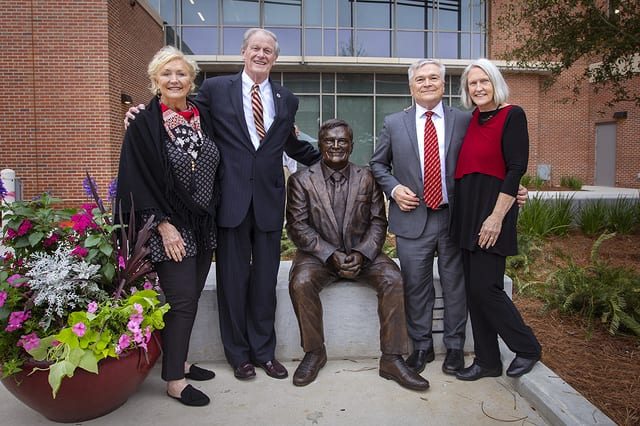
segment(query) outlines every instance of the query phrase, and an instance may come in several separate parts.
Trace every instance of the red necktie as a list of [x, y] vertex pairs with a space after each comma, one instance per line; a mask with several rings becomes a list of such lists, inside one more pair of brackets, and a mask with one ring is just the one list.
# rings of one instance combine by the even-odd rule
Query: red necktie
[[257, 83], [252, 86], [252, 91], [251, 95], [252, 101], [252, 107], [255, 126], [260, 140], [261, 142], [266, 133], [264, 125], [263, 116], [263, 108], [259, 91], [259, 86]]
[[433, 111], [427, 111], [424, 133], [424, 199], [427, 206], [433, 209], [437, 209], [442, 201], [442, 191], [441, 172], [439, 151], [437, 134], [432, 119]]

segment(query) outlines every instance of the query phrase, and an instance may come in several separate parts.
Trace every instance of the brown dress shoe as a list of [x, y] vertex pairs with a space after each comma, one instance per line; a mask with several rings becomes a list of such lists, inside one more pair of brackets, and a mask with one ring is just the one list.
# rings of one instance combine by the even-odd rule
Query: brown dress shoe
[[243, 380], [253, 379], [256, 375], [254, 366], [248, 361], [244, 361], [237, 366], [234, 370], [234, 376], [238, 379]]
[[264, 363], [255, 363], [260, 367], [272, 378], [281, 379], [288, 377], [288, 372], [284, 366], [278, 361], [274, 358], [273, 360], [268, 361]]
[[293, 380], [293, 384], [296, 386], [305, 386], [314, 381], [317, 376], [319, 371], [327, 362], [327, 358], [325, 346], [323, 344], [322, 348], [314, 351], [307, 352], [294, 373]]
[[400, 355], [391, 355], [383, 354], [380, 360], [379, 375], [384, 378], [396, 381], [397, 383], [406, 388], [414, 390], [423, 391], [429, 389], [429, 382], [417, 373], [410, 369]]

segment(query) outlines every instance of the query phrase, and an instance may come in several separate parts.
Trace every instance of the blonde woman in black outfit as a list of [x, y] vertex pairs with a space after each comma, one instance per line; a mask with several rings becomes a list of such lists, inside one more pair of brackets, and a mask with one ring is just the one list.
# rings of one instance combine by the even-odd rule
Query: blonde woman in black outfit
[[462, 103], [468, 108], [476, 106], [459, 155], [455, 177], [455, 204], [452, 234], [461, 246], [467, 299], [473, 330], [475, 357], [473, 364], [457, 373], [457, 379], [470, 381], [485, 377], [496, 377], [502, 375], [502, 364], [498, 342], [498, 335], [516, 355], [505, 373], [511, 377], [518, 377], [530, 371], [541, 356], [541, 346], [532, 331], [524, 322], [516, 307], [503, 290], [506, 256], [517, 254], [517, 237], [516, 230], [518, 207], [515, 203], [519, 182], [527, 167], [529, 143], [526, 116], [521, 107], [507, 104], [508, 88], [498, 68], [488, 59], [480, 59], [467, 66], [461, 78]]
[[[187, 362], [189, 342], [198, 306], [198, 301], [209, 271], [216, 242], [215, 212], [217, 207], [216, 175], [220, 159], [218, 148], [211, 137], [212, 131], [208, 112], [200, 110], [186, 98], [193, 89], [195, 77], [198, 71], [197, 65], [174, 47], [166, 46], [156, 53], [148, 68], [152, 92], [156, 95], [131, 123], [125, 135], [120, 158], [117, 196], [125, 215], [135, 208], [136, 218], [140, 219], [138, 226], [153, 214], [155, 229], [149, 243], [152, 261], [159, 277], [161, 287], [171, 308], [165, 316], [165, 327], [162, 331], [162, 346], [163, 352], [162, 377], [167, 383], [167, 394], [188, 406], [201, 406], [210, 403], [208, 396], [187, 383], [187, 379], [194, 380], [208, 380], [214, 378], [215, 373]], [[130, 203], [130, 193], [135, 201]]]

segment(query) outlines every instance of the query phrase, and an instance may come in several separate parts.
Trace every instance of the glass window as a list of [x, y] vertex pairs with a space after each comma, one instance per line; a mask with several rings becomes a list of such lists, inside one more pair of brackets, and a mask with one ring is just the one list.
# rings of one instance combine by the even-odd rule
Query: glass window
[[301, 56], [301, 29], [285, 28], [266, 28], [276, 34], [280, 48], [280, 56]]
[[412, 32], [398, 31], [396, 35], [397, 57], [404, 58], [412, 58], [427, 57], [425, 44], [426, 40], [426, 36], [424, 32], [420, 31]]
[[283, 78], [283, 85], [293, 92], [296, 93], [320, 93], [320, 73], [284, 73]]
[[357, 44], [357, 42], [354, 38], [353, 31], [351, 30], [338, 30], [338, 56], [351, 56], [356, 57], [363, 56], [363, 48], [362, 44]]
[[360, 165], [366, 165], [370, 160], [373, 149], [373, 96], [337, 96], [337, 117], [348, 122], [353, 129], [354, 137], [354, 147], [350, 159], [353, 163]]
[[304, 6], [304, 22], [305, 26], [321, 26], [322, 24], [323, 13], [322, 9], [322, 2], [315, 0], [317, 1], [305, 1]]
[[336, 117], [335, 108], [335, 95], [322, 95], [322, 110], [321, 123], [328, 119]]
[[376, 97], [376, 117], [375, 136], [379, 135], [384, 123], [384, 118], [388, 115], [398, 112], [412, 105], [412, 98], [408, 95], [403, 97]]
[[266, 0], [264, 3], [264, 25], [271, 25], [296, 26], [301, 26], [301, 0], [284, 0], [272, 1]]
[[324, 55], [329, 56], [337, 56], [337, 52], [336, 50], [337, 46], [336, 37], [336, 31], [333, 29], [329, 30], [324, 30]]
[[449, 58], [454, 59], [459, 58], [459, 45], [458, 34], [454, 33], [446, 33], [440, 32], [434, 34], [435, 42], [434, 51], [433, 56], [440, 58]]
[[456, 11], [446, 10], [438, 10], [437, 15], [437, 21], [438, 25], [437, 30], [444, 31], [448, 30], [451, 31], [457, 31], [459, 28], [459, 14], [456, 8]]
[[360, 2], [356, 3], [356, 25], [360, 28], [371, 28], [388, 29], [393, 27], [391, 17], [392, 1], [377, 2], [369, 1], [367, 2]]
[[361, 51], [359, 51], [357, 56], [376, 57], [391, 57], [391, 39], [389, 31], [359, 30], [356, 33], [357, 46], [361, 47]]
[[[322, 24], [326, 27], [336, 27], [336, 0], [323, 0], [322, 20]], [[311, 1], [306, 1], [305, 3], [311, 3]], [[319, 2], [316, 0], [314, 0], [313, 3]]]
[[305, 41], [304, 39], [305, 50], [304, 54], [308, 56], [320, 56], [323, 54], [322, 49], [322, 29], [306, 29], [305, 32]]
[[373, 74], [356, 73], [350, 74], [344, 73], [340, 73], [336, 75], [337, 87], [337, 93], [356, 93], [369, 94], [373, 93]]
[[306, 139], [313, 142], [317, 137], [317, 133], [319, 128], [320, 116], [320, 97], [317, 95], [298, 95], [299, 101], [299, 107], [296, 116], [296, 124], [298, 125], [298, 129], [311, 137]]
[[232, 28], [226, 27], [223, 31], [223, 54], [228, 55], [239, 55], [241, 54], [243, 35], [248, 28]]
[[213, 27], [190, 27], [182, 26], [182, 32], [181, 49], [185, 54], [196, 55], [213, 55], [217, 54], [218, 39], [217, 32], [217, 28]]
[[182, 17], [181, 22], [182, 24], [203, 25], [218, 25], [218, 0], [181, 0], [181, 7]]
[[333, 73], [323, 73], [322, 76], [322, 93], [335, 93], [335, 74]]
[[176, 18], [177, 12], [175, 6], [175, 0], [160, 0], [160, 12], [163, 19], [167, 24], [172, 25], [176, 24]]
[[[354, 26], [351, 7], [352, 7], [353, 0], [337, 0], [338, 14], [338, 27], [352, 27]], [[327, 25], [327, 23], [324, 24]]]
[[410, 92], [408, 80], [408, 76], [405, 72], [404, 74], [376, 74], [376, 94], [405, 94], [409, 96]]
[[259, 26], [260, 22], [260, 15], [259, 0], [225, 0], [222, 5], [223, 11], [223, 23], [227, 25], [246, 25], [250, 27]]
[[396, 7], [397, 25], [397, 29], [414, 29], [419, 30], [426, 29], [426, 13], [425, 2], [422, 0], [417, 1], [400, 1]]

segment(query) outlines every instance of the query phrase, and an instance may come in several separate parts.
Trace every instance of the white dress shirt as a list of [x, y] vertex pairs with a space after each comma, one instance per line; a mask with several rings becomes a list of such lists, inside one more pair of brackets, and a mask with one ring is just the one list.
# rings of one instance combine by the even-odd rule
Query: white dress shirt
[[[242, 78], [243, 107], [245, 118], [252, 142], [257, 151], [260, 144], [260, 139], [258, 135], [254, 120], [251, 93], [254, 83], [248, 75], [243, 70]], [[267, 132], [274, 120], [275, 114], [275, 109], [273, 93], [268, 79], [259, 84], [260, 95], [263, 108], [263, 118], [265, 130]]]

